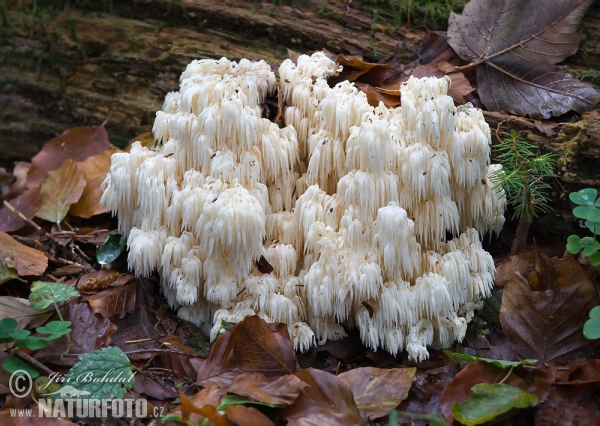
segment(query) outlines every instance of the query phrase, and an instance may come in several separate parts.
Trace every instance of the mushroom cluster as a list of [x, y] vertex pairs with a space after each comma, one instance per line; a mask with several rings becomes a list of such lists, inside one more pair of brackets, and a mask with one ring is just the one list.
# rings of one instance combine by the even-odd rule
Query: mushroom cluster
[[[326, 81], [342, 69], [321, 52], [282, 62], [279, 71], [280, 88], [286, 104], [283, 128], [265, 118], [264, 98], [275, 91], [278, 79], [264, 61], [194, 60], [181, 76], [180, 91], [167, 94], [162, 111], [158, 111], [153, 130], [158, 146], [153, 151], [135, 143], [129, 153], [115, 153], [104, 186], [103, 202], [119, 219], [119, 230], [128, 235], [128, 264], [137, 275], [147, 276], [158, 270], [165, 295], [180, 317], [200, 325], [215, 338], [222, 330], [223, 322], [238, 322], [248, 315], [258, 315], [269, 322], [285, 322], [297, 351], [346, 336], [346, 329], [358, 327], [363, 342], [372, 349], [383, 348], [394, 355], [406, 348], [409, 358], [419, 361], [428, 358], [427, 346], [446, 347], [465, 336], [466, 326], [493, 286], [494, 262], [481, 245], [480, 235], [500, 231], [504, 221], [505, 196], [490, 183], [487, 176], [498, 166], [490, 165], [490, 132], [481, 112], [468, 104], [456, 107], [447, 93], [449, 78], [410, 78], [401, 88], [401, 108], [371, 107], [365, 95], [347, 81], [330, 88]], [[263, 274], [253, 265], [262, 255], [273, 266], [273, 273]]]

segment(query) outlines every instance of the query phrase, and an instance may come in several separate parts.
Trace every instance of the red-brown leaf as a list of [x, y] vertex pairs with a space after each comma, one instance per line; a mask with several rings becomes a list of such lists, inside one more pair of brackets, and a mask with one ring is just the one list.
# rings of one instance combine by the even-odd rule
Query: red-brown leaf
[[302, 389], [308, 385], [294, 375], [290, 374], [283, 376], [269, 379], [264, 375], [260, 373], [242, 373], [234, 379], [228, 390], [229, 393], [245, 396], [255, 401], [276, 405], [289, 405], [293, 403]]
[[295, 353], [286, 326], [282, 324], [268, 324], [257, 316], [251, 316], [219, 337], [212, 347], [210, 355], [198, 372], [198, 381], [235, 369], [245, 372], [259, 372], [268, 377], [275, 377], [295, 372], [297, 368]]
[[84, 160], [90, 156], [97, 155], [110, 148], [110, 145], [107, 133], [103, 125], [92, 127], [78, 127], [65, 130], [61, 135], [45, 143], [42, 149], [32, 160], [32, 164], [27, 177], [27, 186], [31, 188], [42, 184], [46, 178], [48, 172], [58, 169], [62, 165], [65, 160], [70, 159], [76, 162]]
[[295, 376], [309, 385], [300, 391], [300, 394], [294, 403], [281, 412], [281, 417], [294, 425], [351, 425], [361, 424], [363, 420], [356, 406], [352, 392], [347, 388], [337, 376], [324, 371], [310, 368], [299, 371]]
[[43, 274], [47, 267], [48, 263], [47, 257], [40, 251], [27, 246], [17, 241], [9, 235], [0, 231], [0, 257], [5, 258], [10, 258], [20, 276], [38, 276]]
[[106, 207], [100, 204], [100, 199], [103, 193], [101, 184], [110, 168], [111, 160], [111, 155], [117, 151], [117, 149], [108, 149], [97, 155], [89, 157], [78, 164], [85, 176], [86, 181], [86, 185], [81, 196], [77, 202], [70, 207], [69, 214], [85, 218], [89, 218], [95, 215], [106, 212]]
[[354, 395], [355, 402], [363, 418], [373, 419], [387, 415], [391, 410], [395, 408], [408, 396], [408, 392], [412, 385], [414, 376], [416, 371], [416, 367], [408, 368], [404, 368], [384, 369], [372, 367], [363, 367], [350, 370], [339, 375], [338, 377]]
[[539, 279], [547, 288], [543, 291], [533, 291], [528, 281], [519, 274], [515, 275], [505, 287], [500, 315], [503, 330], [511, 343], [513, 350], [519, 359], [538, 359], [541, 365], [556, 360], [582, 360], [592, 353], [598, 342], [583, 337], [582, 326], [588, 318], [589, 311], [600, 302], [597, 290], [580, 265], [573, 257], [569, 256], [562, 259], [552, 258], [552, 264], [556, 275], [548, 276], [549, 266], [543, 266], [541, 261], [536, 268], [541, 273], [535, 274], [537, 286], [541, 285]]

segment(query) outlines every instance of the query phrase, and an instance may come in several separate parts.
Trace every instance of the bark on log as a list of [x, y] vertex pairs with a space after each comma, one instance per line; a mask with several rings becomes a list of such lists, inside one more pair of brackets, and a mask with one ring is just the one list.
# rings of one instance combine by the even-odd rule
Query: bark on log
[[331, 5], [328, 13], [319, 13], [323, 1], [303, 2], [300, 7], [237, 0], [224, 3], [205, 0], [185, 1], [185, 19], [169, 10], [170, 0], [119, 1], [112, 14], [100, 11], [73, 9], [54, 13], [42, 32], [30, 23], [32, 18], [17, 10], [8, 12], [14, 28], [3, 26], [0, 38], [0, 158], [31, 158], [43, 143], [69, 127], [100, 124], [109, 115], [113, 115], [107, 127], [112, 142], [121, 145], [138, 134], [150, 130], [157, 110], [161, 107], [165, 94], [178, 88], [180, 74], [192, 59], [227, 57], [231, 59], [260, 58], [275, 66], [288, 56], [287, 47], [302, 53], [325, 48], [345, 53], [362, 54], [371, 59], [379, 59], [392, 53], [399, 46], [400, 58], [406, 61], [425, 33], [401, 28], [384, 33], [381, 22], [371, 36], [372, 17], [352, 4]]

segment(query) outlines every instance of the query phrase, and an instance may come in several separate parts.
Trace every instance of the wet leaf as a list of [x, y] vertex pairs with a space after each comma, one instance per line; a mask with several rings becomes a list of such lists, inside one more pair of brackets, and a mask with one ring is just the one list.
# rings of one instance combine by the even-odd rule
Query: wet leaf
[[578, 262], [569, 256], [562, 259], [553, 258], [552, 263], [555, 272], [551, 279], [546, 276], [542, 282], [547, 288], [542, 291], [533, 291], [528, 281], [519, 274], [515, 275], [505, 287], [500, 315], [502, 327], [508, 338], [515, 353], [519, 359], [534, 358], [539, 360], [540, 364], [548, 363], [554, 360], [582, 360], [596, 348], [597, 342], [588, 340], [583, 336], [582, 329], [590, 311], [593, 307], [600, 304], [600, 300], [596, 288]]
[[72, 297], [79, 297], [79, 292], [72, 287], [61, 283], [37, 281], [33, 284], [29, 298], [30, 306], [34, 309], [39, 311], [57, 303], [69, 300]]
[[[96, 399], [104, 399], [123, 398], [126, 391], [132, 387], [135, 382], [133, 370], [133, 366], [125, 353], [117, 347], [111, 346], [80, 355], [79, 357], [80, 361], [71, 368], [68, 374], [71, 379], [69, 384], [78, 390], [86, 392], [83, 398]], [[80, 396], [74, 396], [76, 399]]]
[[174, 388], [165, 386], [165, 385], [154, 380], [146, 374], [135, 374], [135, 383], [131, 389], [141, 395], [146, 395], [158, 400], [162, 401], [166, 399], [178, 398], [178, 393]]
[[82, 300], [88, 302], [94, 313], [99, 314], [105, 318], [109, 318], [115, 315], [120, 316], [133, 312], [136, 306], [136, 287], [135, 282], [131, 282], [125, 285], [111, 288], [99, 292], [94, 295], [86, 297]]
[[324, 371], [310, 368], [299, 371], [295, 376], [309, 385], [300, 391], [300, 395], [292, 405], [282, 410], [280, 414], [282, 419], [288, 420], [290, 425], [307, 425], [311, 424], [332, 425], [352, 425], [361, 424], [363, 420], [356, 406], [352, 392], [347, 388], [337, 376]]
[[308, 385], [295, 376], [291, 374], [269, 379], [264, 374], [258, 373], [242, 373], [234, 379], [227, 392], [247, 397], [255, 401], [266, 403], [272, 405], [289, 405], [293, 403], [302, 389]]
[[78, 164], [79, 168], [85, 175], [86, 184], [79, 200], [70, 207], [69, 214], [80, 217], [87, 218], [106, 212], [106, 207], [100, 204], [100, 199], [103, 193], [101, 184], [110, 168], [111, 160], [111, 155], [118, 151], [115, 149], [108, 149], [97, 155], [89, 157]]
[[355, 368], [341, 374], [338, 377], [346, 387], [352, 391], [356, 405], [363, 417], [369, 419], [373, 419], [387, 415], [390, 411], [398, 406], [407, 397], [409, 389], [411, 388], [416, 370], [416, 368], [405, 368], [383, 369], [372, 367], [363, 367], [361, 368]]
[[67, 214], [71, 205], [78, 201], [86, 184], [84, 173], [79, 168], [73, 160], [66, 160], [58, 170], [50, 172], [42, 185], [40, 207], [36, 215], [38, 217], [59, 224]]
[[40, 251], [27, 246], [17, 241], [9, 235], [0, 231], [0, 257], [5, 259], [10, 258], [13, 265], [20, 276], [38, 276], [44, 273], [48, 264], [48, 258]]
[[532, 365], [537, 363], [537, 360], [531, 359], [526, 359], [518, 362], [514, 361], [509, 361], [489, 359], [480, 357], [474, 357], [468, 354], [464, 353], [454, 353], [446, 350], [442, 351], [449, 357], [458, 358], [468, 362], [473, 362], [478, 361], [490, 363], [498, 367], [502, 368], [506, 368], [517, 367], [523, 365]]
[[[94, 313], [87, 303], [77, 303], [72, 301], [70, 305], [67, 305], [68, 313], [68, 319], [72, 324], [70, 354], [85, 354], [109, 346], [111, 342], [111, 336], [116, 330], [116, 326], [109, 320], [96, 315]], [[51, 342], [47, 347], [36, 352], [36, 357], [43, 357], [47, 356], [56, 357], [53, 362], [59, 365], [74, 365], [78, 359], [70, 357], [59, 358], [58, 356], [66, 352], [67, 348], [67, 341], [65, 336], [59, 339]]]
[[477, 64], [477, 82], [479, 96], [489, 111], [503, 111], [522, 116], [528, 115], [532, 118], [546, 118], [573, 110], [580, 113], [590, 109], [600, 100], [600, 94], [589, 85], [559, 70], [553, 65], [576, 53], [582, 36], [577, 30], [585, 11], [594, 0], [558, 0], [546, 2], [542, 8], [538, 3], [525, 0], [509, 0], [502, 2], [472, 0], [466, 4], [461, 16], [451, 13], [448, 27], [449, 43], [462, 59]]
[[569, 197], [572, 202], [581, 206], [593, 206], [596, 201], [597, 195], [597, 190], [594, 188], [586, 188], [579, 191], [570, 193]]
[[27, 177], [27, 186], [30, 188], [41, 185], [50, 171], [57, 170], [68, 158], [76, 162], [82, 161], [91, 156], [97, 155], [110, 148], [111, 148], [106, 130], [103, 125], [92, 127], [78, 127], [65, 130], [61, 135], [45, 143], [42, 149], [31, 161], [32, 164]]
[[124, 235], [117, 233], [107, 235], [106, 239], [97, 252], [97, 258], [98, 262], [102, 265], [108, 264], [116, 260], [123, 251], [125, 246], [126, 241], [126, 237]]
[[473, 386], [473, 392], [469, 397], [468, 401], [462, 404], [458, 404], [454, 403], [452, 409], [453, 416], [460, 422], [468, 426], [477, 425], [487, 422], [506, 412], [514, 408], [525, 408], [537, 405], [539, 399], [536, 395], [525, 392], [518, 388], [501, 383], [490, 384], [484, 383]]
[[282, 324], [268, 324], [257, 316], [253, 316], [246, 319], [219, 337], [213, 345], [209, 358], [204, 361], [198, 373], [198, 381], [235, 369], [245, 372], [259, 372], [268, 377], [275, 377], [295, 372], [297, 368], [295, 353], [286, 326]]
[[[197, 372], [191, 362], [191, 357], [168, 353], [160, 354], [161, 366], [174, 371], [178, 378], [187, 379], [187, 380], [195, 378]], [[166, 348], [176, 350], [180, 352], [195, 355], [195, 350], [183, 344], [180, 337], [173, 335], [168, 335], [159, 340], [164, 344], [163, 348]]]

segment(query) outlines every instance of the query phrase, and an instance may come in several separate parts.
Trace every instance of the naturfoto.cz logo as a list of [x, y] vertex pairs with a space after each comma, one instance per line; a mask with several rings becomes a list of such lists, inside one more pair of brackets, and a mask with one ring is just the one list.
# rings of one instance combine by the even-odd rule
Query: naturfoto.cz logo
[[[71, 377], [57, 373], [48, 377], [48, 381], [44, 385], [35, 387], [39, 394], [37, 401], [37, 412], [33, 409], [10, 409], [11, 416], [16, 417], [85, 418], [131, 418], [160, 417], [164, 416], [163, 407], [153, 407], [149, 413], [147, 400], [143, 399], [121, 398], [105, 399], [89, 398], [91, 392], [79, 389], [68, 383], [123, 383], [129, 380], [134, 381], [134, 373], [129, 377], [121, 377], [120, 374], [111, 378], [112, 370], [100, 377], [94, 377], [92, 372], [88, 372], [77, 377]], [[11, 374], [9, 381], [9, 389], [12, 395], [18, 398], [27, 397], [33, 389], [34, 383], [28, 372], [24, 370], [17, 370]], [[58, 390], [45, 392], [52, 384], [63, 383]]]

